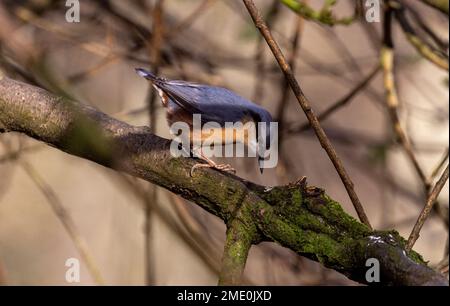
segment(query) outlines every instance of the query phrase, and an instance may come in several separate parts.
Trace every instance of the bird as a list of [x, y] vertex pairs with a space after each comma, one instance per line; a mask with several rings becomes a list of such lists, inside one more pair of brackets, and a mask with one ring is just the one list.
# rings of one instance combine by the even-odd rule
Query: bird
[[[240, 142], [258, 152], [258, 163], [261, 174], [263, 173], [263, 167], [265, 152], [270, 146], [271, 134], [270, 124], [273, 120], [271, 114], [264, 108], [240, 96], [229, 89], [180, 80], [171, 80], [157, 76], [151, 72], [143, 68], [135, 68], [137, 74], [149, 81], [156, 90], [166, 111], [166, 118], [169, 126], [178, 121], [187, 123], [192, 130], [193, 126], [193, 114], [200, 114], [202, 124], [209, 122], [214, 122], [218, 124], [221, 130], [218, 134], [222, 136], [227, 135], [233, 135], [232, 138], [222, 137], [222, 145]], [[255, 127], [258, 127], [258, 123], [262, 122], [266, 124], [265, 135], [258, 135], [258, 128], [256, 128], [256, 137], [258, 143], [248, 138], [248, 134], [241, 131], [237, 131], [230, 133], [225, 132], [227, 122], [233, 124], [239, 122], [243, 124], [250, 122], [255, 123]], [[204, 154], [201, 149], [191, 153], [207, 163], [197, 163], [191, 169], [191, 176], [196, 168], [213, 168], [220, 171], [231, 172], [236, 172], [229, 164], [218, 164]], [[195, 139], [202, 142], [206, 136], [202, 133], [193, 133], [191, 130], [190, 135], [192, 141], [193, 134], [202, 139]], [[262, 141], [263, 145], [259, 145]]]

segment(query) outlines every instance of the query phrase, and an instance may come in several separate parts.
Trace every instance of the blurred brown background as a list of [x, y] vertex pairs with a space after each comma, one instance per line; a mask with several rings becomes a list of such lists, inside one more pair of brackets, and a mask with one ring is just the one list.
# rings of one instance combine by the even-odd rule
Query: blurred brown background
[[[47, 0], [13, 1], [0, 0], [0, 65], [15, 78], [34, 82], [54, 92], [67, 95], [135, 125], [148, 125], [150, 118], [148, 106], [152, 93], [147, 83], [133, 72], [136, 66], [156, 70], [163, 76], [224, 86], [264, 106], [275, 116], [281, 100], [282, 76], [266, 44], [262, 42], [241, 0], [165, 0], [159, 9], [156, 1], [80, 1], [81, 23], [66, 23], [64, 1]], [[154, 196], [148, 183], [138, 182], [90, 162], [71, 156], [18, 134], [0, 135], [10, 149], [0, 145], [0, 270], [6, 284], [29, 284], [34, 285], [65, 284], [66, 260], [74, 256], [81, 261], [81, 284], [96, 284], [62, 222], [55, 214], [43, 189], [51, 189], [72, 218], [79, 236], [86, 241], [88, 249], [106, 284], [215, 285], [218, 279], [214, 267], [220, 260], [225, 230], [223, 222], [194, 205], [178, 198], [159, 188]], [[384, 93], [380, 72], [361, 93], [322, 123], [355, 183], [356, 190], [374, 227], [378, 229], [394, 228], [407, 238], [425, 201], [420, 182], [401, 148], [394, 143], [388, 116], [383, 105]], [[298, 49], [295, 55], [296, 76], [317, 114], [346, 94], [372, 70], [379, 61], [378, 42], [369, 37], [363, 22], [357, 21], [349, 26], [338, 25], [330, 27], [306, 20], [301, 26]], [[411, 47], [396, 23], [395, 27], [396, 57], [395, 69], [401, 103], [401, 119], [414, 144], [414, 152], [428, 175], [433, 171], [448, 147], [448, 74], [425, 60]], [[255, 159], [229, 159], [239, 176], [264, 185], [284, 184], [306, 175], [309, 184], [321, 186], [351, 214], [357, 216], [334, 168], [311, 131], [286, 136], [280, 149], [281, 161], [277, 168], [259, 174]], [[251, 248], [245, 274], [247, 283], [279, 285], [356, 284], [339, 274], [271, 243]], [[439, 217], [434, 214], [425, 225], [414, 248], [434, 266], [447, 254], [448, 229]], [[288, 56], [291, 51], [299, 16], [280, 4], [272, 20], [273, 34]], [[434, 31], [448, 42], [448, 17], [411, 0]], [[284, 119], [285, 124], [305, 123], [306, 118], [295, 100], [289, 92]], [[160, 101], [156, 99], [154, 114], [156, 135], [170, 138]], [[340, 0], [333, 10], [337, 16], [353, 15], [353, 1]], [[272, 0], [259, 0], [254, 3], [267, 15], [274, 5]], [[21, 161], [25, 161], [44, 182], [40, 187]], [[439, 198], [441, 206], [448, 209], [448, 185]], [[154, 209], [147, 221], [145, 206], [150, 203]], [[320, 7], [322, 1], [311, 0], [311, 6]], [[372, 27], [381, 35], [380, 22]], [[144, 31], [150, 31], [154, 34], [150, 40]], [[186, 242], [186, 235], [194, 241]]]

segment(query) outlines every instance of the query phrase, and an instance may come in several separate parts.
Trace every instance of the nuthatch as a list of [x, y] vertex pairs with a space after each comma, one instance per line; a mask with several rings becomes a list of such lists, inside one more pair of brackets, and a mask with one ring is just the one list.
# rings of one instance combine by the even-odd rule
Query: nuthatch
[[[169, 80], [156, 76], [152, 73], [142, 68], [136, 68], [136, 72], [141, 76], [150, 81], [159, 94], [163, 105], [166, 110], [168, 124], [171, 125], [175, 122], [179, 121], [187, 123], [192, 130], [193, 126], [193, 114], [201, 114], [202, 124], [211, 121], [219, 124], [222, 130], [218, 133], [222, 136], [227, 135], [234, 135], [229, 139], [222, 137], [222, 145], [239, 142], [243, 143], [247, 146], [251, 145], [255, 146], [255, 140], [251, 144], [246, 134], [242, 131], [238, 131], [234, 133], [226, 133], [225, 128], [225, 122], [235, 123], [240, 122], [244, 124], [250, 121], [254, 122], [257, 128], [258, 122], [262, 122], [266, 124], [265, 135], [256, 135], [258, 142], [262, 141], [265, 145], [263, 146], [259, 145], [259, 149], [253, 148], [259, 151], [265, 151], [270, 145], [270, 130], [269, 126], [272, 121], [272, 117], [268, 111], [244, 98], [225, 88], [217, 87], [177, 80]], [[226, 171], [235, 171], [228, 165], [219, 165], [200, 152], [194, 152], [198, 157], [206, 161], [208, 164], [197, 164], [192, 168], [191, 173], [194, 169], [202, 167], [208, 167]], [[262, 174], [263, 168], [264, 152], [258, 152], [258, 163]], [[191, 133], [191, 135], [199, 135], [203, 138], [205, 134], [201, 133]]]

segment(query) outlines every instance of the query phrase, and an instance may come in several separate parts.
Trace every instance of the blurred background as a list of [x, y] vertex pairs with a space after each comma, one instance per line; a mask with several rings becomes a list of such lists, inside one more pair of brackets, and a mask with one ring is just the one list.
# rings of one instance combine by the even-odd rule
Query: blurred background
[[[260, 175], [255, 158], [228, 159], [241, 177], [268, 186], [286, 184], [306, 175], [309, 184], [322, 187], [352, 215], [357, 217], [337, 173], [312, 132], [300, 107], [288, 88], [270, 51], [253, 24], [242, 2], [237, 0], [79, 1], [80, 22], [66, 22], [66, 14], [69, 7], [64, 0], [0, 0], [0, 68], [9, 76], [90, 105], [114, 117], [135, 125], [149, 125], [157, 135], [170, 138], [164, 112], [158, 97], [145, 81], [134, 73], [134, 67], [147, 68], [162, 76], [226, 87], [267, 108], [280, 123], [281, 134], [280, 159], [278, 166]], [[25, 136], [14, 133], [0, 135], [0, 283], [15, 285], [66, 285], [66, 259], [79, 258], [81, 270], [80, 284], [143, 285], [216, 285], [226, 228], [221, 220], [198, 207], [162, 189], [79, 158], [74, 157]], [[349, 25], [327, 25], [304, 19], [277, 0], [254, 1], [269, 24], [277, 41], [295, 69], [295, 75], [317, 115], [339, 103], [321, 122], [354, 181], [356, 190], [375, 229], [395, 229], [407, 238], [425, 202], [423, 184], [392, 131], [392, 125], [385, 106], [382, 72], [377, 70], [381, 39], [381, 22], [369, 23], [359, 17]], [[394, 22], [395, 58], [395, 76], [398, 88], [400, 120], [413, 145], [413, 151], [426, 176], [436, 180], [447, 162], [449, 133], [448, 73], [424, 59], [408, 42], [398, 24]], [[257, 285], [358, 285], [344, 276], [272, 243], [263, 243], [252, 247], [245, 271], [245, 283]], [[433, 266], [448, 271], [448, 184], [439, 196], [439, 207], [426, 222], [415, 248]], [[415, 12], [448, 48], [448, 17], [418, 1], [407, 1], [410, 16]], [[356, 1], [339, 0], [332, 10], [336, 18], [353, 16]], [[320, 9], [324, 0], [309, 0], [311, 8]]]

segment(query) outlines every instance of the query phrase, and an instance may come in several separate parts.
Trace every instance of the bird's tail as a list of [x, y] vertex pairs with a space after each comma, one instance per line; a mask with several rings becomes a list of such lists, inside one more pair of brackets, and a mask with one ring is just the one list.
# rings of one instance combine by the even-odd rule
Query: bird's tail
[[151, 72], [142, 68], [135, 68], [136, 73], [142, 77], [146, 78], [145, 79], [153, 81], [158, 79], [158, 77], [156, 76]]

